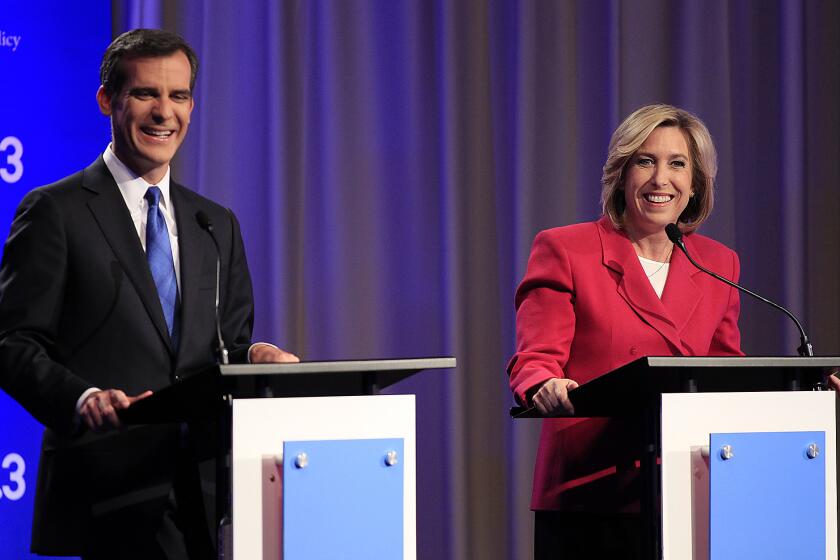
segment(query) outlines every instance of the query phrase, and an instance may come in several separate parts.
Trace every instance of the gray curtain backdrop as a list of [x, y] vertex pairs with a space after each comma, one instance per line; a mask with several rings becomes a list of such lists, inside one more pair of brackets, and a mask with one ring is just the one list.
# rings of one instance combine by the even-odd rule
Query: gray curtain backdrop
[[[739, 251], [744, 284], [790, 307], [804, 321], [819, 355], [840, 355], [840, 275], [838, 163], [840, 152], [840, 9], [834, 1], [612, 0], [550, 1], [366, 0], [114, 1], [115, 32], [140, 25], [164, 27], [184, 34], [202, 60], [191, 134], [177, 162], [176, 179], [233, 208], [242, 221], [257, 297], [257, 338], [274, 341], [308, 359], [328, 359], [456, 355], [457, 370], [422, 374], [398, 388], [418, 394], [418, 554], [421, 559], [501, 559], [530, 557], [532, 517], [527, 508], [538, 423], [508, 420], [509, 395], [504, 368], [514, 345], [513, 292], [525, 266], [531, 240], [539, 229], [593, 219], [599, 215], [600, 175], [611, 130], [633, 109], [652, 102], [669, 102], [696, 112], [709, 125], [720, 154], [716, 213], [701, 230]], [[793, 355], [799, 339], [788, 321], [757, 303], [742, 302], [743, 350], [752, 355]]]

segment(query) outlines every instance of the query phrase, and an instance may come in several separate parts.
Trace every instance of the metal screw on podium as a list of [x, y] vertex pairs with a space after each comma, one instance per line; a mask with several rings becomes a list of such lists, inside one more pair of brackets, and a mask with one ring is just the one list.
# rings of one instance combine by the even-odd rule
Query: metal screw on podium
[[296, 468], [301, 469], [306, 468], [308, 464], [308, 455], [304, 452], [297, 454], [295, 460], [295, 464]]
[[720, 452], [720, 457], [724, 460], [729, 460], [734, 457], [734, 453], [731, 445], [722, 445]]
[[392, 450], [386, 453], [385, 462], [386, 466], [395, 466], [398, 462], [398, 455], [396, 451]]
[[806, 453], [809, 459], [813, 459], [819, 456], [820, 452], [819, 446], [815, 443], [811, 443], [807, 448]]

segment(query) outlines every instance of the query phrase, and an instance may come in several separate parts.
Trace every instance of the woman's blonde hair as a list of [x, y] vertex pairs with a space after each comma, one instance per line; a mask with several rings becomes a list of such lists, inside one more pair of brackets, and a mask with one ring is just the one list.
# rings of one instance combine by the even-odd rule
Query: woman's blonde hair
[[703, 223], [711, 213], [714, 203], [714, 181], [717, 171], [717, 156], [711, 136], [703, 122], [690, 112], [666, 104], [656, 104], [640, 108], [627, 117], [613, 133], [609, 146], [608, 156], [603, 168], [601, 201], [603, 213], [609, 217], [616, 228], [622, 229], [626, 203], [623, 190], [625, 170], [633, 155], [657, 127], [674, 126], [682, 131], [689, 147], [692, 170], [692, 197], [678, 220], [681, 230], [685, 232], [693, 231]]

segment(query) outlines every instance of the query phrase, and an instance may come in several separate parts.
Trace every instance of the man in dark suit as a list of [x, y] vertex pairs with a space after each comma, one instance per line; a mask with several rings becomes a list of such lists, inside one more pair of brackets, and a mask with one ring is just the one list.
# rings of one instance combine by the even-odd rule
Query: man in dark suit
[[212, 455], [202, 443], [202, 430], [195, 426], [163, 425], [124, 428], [117, 412], [215, 361], [215, 308], [216, 248], [196, 216], [202, 213], [213, 225], [221, 253], [220, 325], [233, 362], [297, 361], [297, 357], [265, 343], [250, 344], [253, 314], [252, 288], [238, 223], [230, 211], [170, 180], [170, 163], [186, 135], [193, 107], [197, 60], [193, 51], [179, 36], [158, 30], [134, 30], [117, 37], [104, 54], [97, 102], [112, 123], [112, 143], [87, 169], [27, 194], [17, 211], [0, 265], [0, 385], [45, 426], [35, 501], [32, 548], [35, 553], [103, 558], [211, 558], [215, 552], [206, 520], [213, 517], [201, 488], [212, 493], [212, 481], [201, 484], [199, 463]]

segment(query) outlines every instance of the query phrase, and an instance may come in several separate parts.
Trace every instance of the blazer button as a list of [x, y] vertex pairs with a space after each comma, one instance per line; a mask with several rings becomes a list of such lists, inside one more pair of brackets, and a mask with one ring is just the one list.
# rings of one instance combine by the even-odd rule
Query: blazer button
[[636, 355], [638, 354], [638, 350], [636, 346], [631, 346], [629, 350], [630, 354], [632, 355]]
[[174, 374], [174, 382], [178, 382], [182, 380], [181, 376], [176, 374], [175, 376]]

